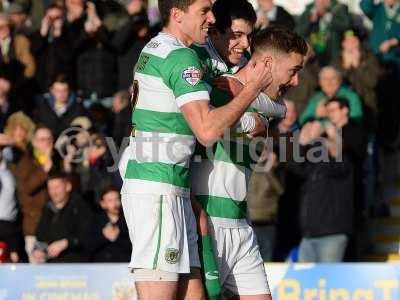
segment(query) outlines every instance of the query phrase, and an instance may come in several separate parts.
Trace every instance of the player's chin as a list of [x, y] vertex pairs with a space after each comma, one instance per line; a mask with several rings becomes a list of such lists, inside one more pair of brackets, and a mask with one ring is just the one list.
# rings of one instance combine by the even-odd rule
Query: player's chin
[[236, 54], [231, 54], [229, 58], [229, 62], [233, 65], [238, 65], [240, 63], [242, 55], [241, 57], [241, 55], [239, 56]]
[[194, 42], [198, 44], [204, 44], [206, 42], [206, 38], [208, 37], [201, 35], [197, 37]]
[[195, 42], [200, 43], [205, 43], [208, 36], [208, 31], [202, 30], [201, 31], [198, 35], [198, 40]]

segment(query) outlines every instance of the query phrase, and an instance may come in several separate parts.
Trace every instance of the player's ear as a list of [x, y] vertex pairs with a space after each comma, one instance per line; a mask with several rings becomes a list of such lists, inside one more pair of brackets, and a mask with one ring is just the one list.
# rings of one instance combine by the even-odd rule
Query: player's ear
[[181, 23], [183, 18], [184, 11], [178, 8], [175, 7], [170, 10], [170, 20], [175, 20], [177, 23]]
[[268, 55], [263, 58], [263, 62], [264, 62], [266, 66], [272, 66], [272, 62], [273, 60], [272, 56]]

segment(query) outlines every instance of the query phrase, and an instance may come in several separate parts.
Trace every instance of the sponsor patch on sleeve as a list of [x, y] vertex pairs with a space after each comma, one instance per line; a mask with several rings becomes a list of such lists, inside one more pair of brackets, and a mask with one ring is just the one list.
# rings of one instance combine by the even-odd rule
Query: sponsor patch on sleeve
[[189, 67], [182, 71], [182, 78], [188, 83], [193, 86], [195, 86], [201, 79], [201, 71], [195, 67]]

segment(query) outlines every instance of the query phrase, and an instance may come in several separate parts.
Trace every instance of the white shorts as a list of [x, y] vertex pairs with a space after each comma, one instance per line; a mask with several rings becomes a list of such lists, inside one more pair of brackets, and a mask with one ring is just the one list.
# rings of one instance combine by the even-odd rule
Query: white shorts
[[233, 227], [222, 226], [210, 218], [209, 221], [211, 234], [213, 238], [214, 253], [217, 258], [217, 262], [220, 274], [220, 281], [224, 294], [233, 295], [255, 295], [270, 294], [268, 282], [263, 260], [260, 253], [256, 237], [252, 229], [245, 220], [238, 226]]
[[131, 261], [129, 267], [135, 269], [150, 269], [176, 273], [190, 273], [190, 267], [200, 267], [197, 243], [197, 229], [195, 217], [189, 199], [176, 196], [159, 195], [151, 194], [122, 194], [121, 199], [124, 213], [128, 227], [130, 237], [132, 244], [132, 252]]

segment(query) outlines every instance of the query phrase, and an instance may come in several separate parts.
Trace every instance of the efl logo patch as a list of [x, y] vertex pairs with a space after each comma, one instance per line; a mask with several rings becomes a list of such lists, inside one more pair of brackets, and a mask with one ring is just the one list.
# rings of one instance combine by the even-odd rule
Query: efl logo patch
[[189, 67], [182, 72], [182, 78], [191, 85], [194, 86], [201, 80], [201, 71], [194, 67]]
[[179, 250], [177, 249], [171, 248], [167, 248], [165, 254], [165, 258], [166, 262], [170, 264], [174, 264], [178, 262], [179, 258]]

